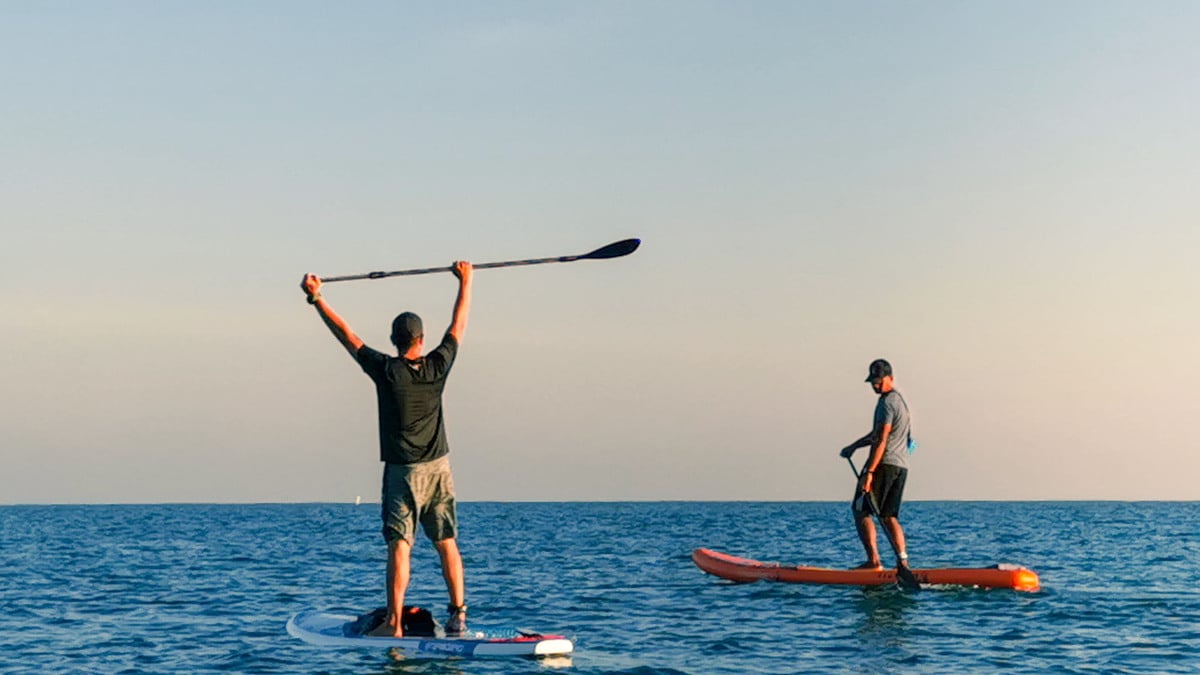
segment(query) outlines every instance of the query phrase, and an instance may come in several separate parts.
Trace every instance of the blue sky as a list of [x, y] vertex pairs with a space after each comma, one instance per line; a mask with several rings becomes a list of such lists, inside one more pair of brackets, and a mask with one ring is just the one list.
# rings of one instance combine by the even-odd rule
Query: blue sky
[[[920, 443], [908, 494], [914, 499], [1196, 499], [1200, 460], [1189, 429], [1199, 368], [1190, 354], [1200, 329], [1192, 254], [1200, 248], [1197, 5], [1190, 3], [456, 3], [449, 7], [399, 3], [0, 3], [0, 217], [4, 231], [0, 455], [0, 502], [280, 501], [373, 499], [379, 490], [372, 387], [322, 326], [296, 286], [303, 273], [336, 274], [579, 253], [631, 235], [645, 239], [635, 256], [614, 261], [479, 272], [471, 324], [445, 400], [457, 483], [461, 499], [843, 499], [853, 486], [836, 449], [868, 430], [874, 395], [861, 380], [870, 359], [888, 357], [914, 410]], [[455, 283], [444, 276], [339, 283], [325, 294], [368, 343], [383, 349], [391, 316], [414, 309], [433, 327], [448, 324]]]

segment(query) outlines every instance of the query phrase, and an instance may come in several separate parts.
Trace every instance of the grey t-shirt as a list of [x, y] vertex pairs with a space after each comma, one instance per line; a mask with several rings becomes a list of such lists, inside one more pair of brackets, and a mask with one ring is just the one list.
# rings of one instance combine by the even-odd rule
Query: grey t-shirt
[[877, 438], [885, 424], [891, 424], [887, 445], [881, 463], [907, 468], [908, 441], [911, 426], [909, 410], [902, 396], [895, 389], [880, 396], [874, 412], [873, 431]]

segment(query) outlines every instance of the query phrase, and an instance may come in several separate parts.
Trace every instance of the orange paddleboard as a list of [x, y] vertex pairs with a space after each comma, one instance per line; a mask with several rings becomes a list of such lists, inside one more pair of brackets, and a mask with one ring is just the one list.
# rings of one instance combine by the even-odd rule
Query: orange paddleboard
[[[894, 569], [875, 570], [833, 569], [803, 566], [792, 566], [737, 557], [700, 547], [692, 553], [693, 562], [702, 570], [715, 576], [737, 582], [751, 582], [762, 580], [795, 583], [871, 586], [896, 584], [896, 574]], [[922, 585], [950, 585], [1034, 591], [1039, 589], [1039, 579], [1036, 573], [1024, 567], [1013, 565], [999, 565], [986, 568], [960, 568], [912, 569], [915, 576]]]

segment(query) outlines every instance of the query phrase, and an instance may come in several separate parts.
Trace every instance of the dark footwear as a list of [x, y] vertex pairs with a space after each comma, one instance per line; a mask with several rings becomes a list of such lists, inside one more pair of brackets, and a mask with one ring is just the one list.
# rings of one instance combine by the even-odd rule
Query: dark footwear
[[467, 605], [458, 606], [448, 605], [448, 618], [444, 628], [446, 635], [460, 635], [468, 632], [467, 621]]

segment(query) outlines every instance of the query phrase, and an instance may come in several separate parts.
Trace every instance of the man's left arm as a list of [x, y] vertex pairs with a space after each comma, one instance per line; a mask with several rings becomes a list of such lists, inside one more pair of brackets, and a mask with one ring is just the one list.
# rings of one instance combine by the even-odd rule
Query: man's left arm
[[324, 323], [352, 357], [357, 359], [357, 354], [364, 343], [341, 317], [332, 308], [325, 300], [320, 293], [321, 281], [316, 275], [306, 274], [300, 286], [308, 296], [308, 302], [316, 308]]
[[874, 431], [872, 431], [861, 437], [845, 447], [840, 451], [840, 455], [844, 458], [850, 458], [858, 448], [871, 446], [873, 444], [874, 436]]

